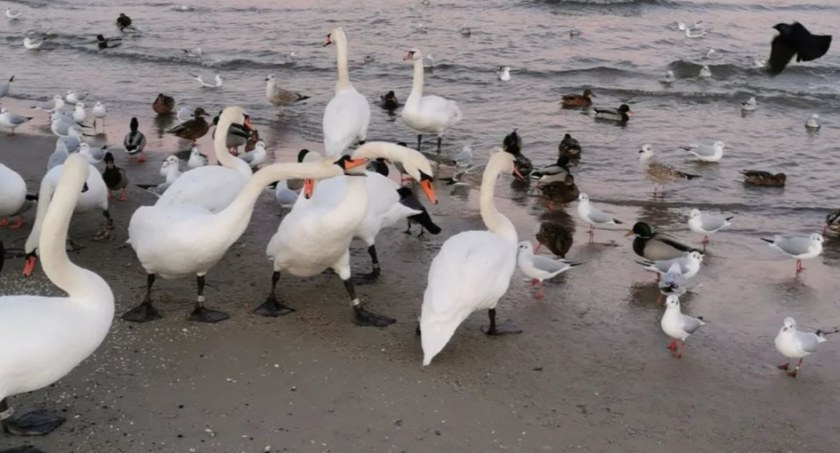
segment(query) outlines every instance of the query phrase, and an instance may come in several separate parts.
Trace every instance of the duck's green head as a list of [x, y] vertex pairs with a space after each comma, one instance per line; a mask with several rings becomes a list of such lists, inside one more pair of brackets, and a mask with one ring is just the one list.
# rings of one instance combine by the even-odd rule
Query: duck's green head
[[633, 227], [631, 231], [626, 234], [627, 236], [634, 235], [639, 237], [646, 238], [652, 237], [653, 233], [653, 228], [648, 224], [644, 222], [637, 222]]

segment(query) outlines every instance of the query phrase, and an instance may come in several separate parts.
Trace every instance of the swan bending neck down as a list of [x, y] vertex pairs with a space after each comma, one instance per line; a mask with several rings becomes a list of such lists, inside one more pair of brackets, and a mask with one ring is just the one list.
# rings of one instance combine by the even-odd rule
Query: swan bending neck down
[[338, 80], [336, 86], [336, 94], [327, 105], [324, 112], [323, 121], [324, 146], [326, 155], [332, 157], [337, 156], [345, 152], [348, 147], [357, 142], [365, 142], [370, 120], [370, 109], [367, 99], [354, 88], [349, 80], [347, 64], [347, 40], [343, 29], [339, 27], [327, 35], [324, 46], [335, 43], [337, 51]]
[[462, 114], [455, 101], [449, 100], [439, 96], [429, 95], [423, 96], [424, 80], [423, 53], [417, 49], [411, 49], [404, 58], [404, 60], [413, 60], [414, 72], [412, 89], [405, 103], [401, 116], [406, 125], [418, 132], [418, 140], [417, 151], [421, 150], [422, 134], [436, 134], [438, 138], [437, 143], [437, 152], [441, 151], [442, 136], [445, 131], [462, 119]]
[[49, 433], [64, 421], [62, 417], [40, 414], [25, 414], [14, 416], [6, 400], [10, 396], [39, 389], [52, 384], [64, 376], [95, 351], [107, 335], [112, 322], [114, 310], [114, 297], [108, 284], [95, 273], [77, 266], [68, 259], [65, 244], [70, 219], [88, 176], [89, 166], [84, 156], [72, 154], [65, 163], [65, 169], [60, 176], [55, 194], [46, 213], [40, 239], [40, 254], [44, 272], [55, 285], [67, 293], [68, 297], [50, 297], [23, 295], [0, 297], [0, 341], [3, 351], [0, 355], [0, 418], [7, 432], [19, 435], [40, 435]]
[[[157, 275], [167, 279], [175, 279], [195, 275], [198, 289], [196, 305], [189, 319], [200, 322], [218, 322], [228, 318], [226, 313], [204, 307], [204, 276], [224, 255], [227, 250], [244, 232], [250, 220], [257, 199], [270, 183], [290, 178], [306, 178], [317, 179], [341, 174], [341, 168], [327, 161], [316, 163], [287, 163], [270, 165], [254, 174], [232, 202], [220, 212], [214, 213], [205, 207], [185, 204], [144, 207], [139, 208], [132, 217], [129, 227], [129, 240], [147, 274], [147, 288], [145, 297], [141, 304], [122, 316], [125, 321], [143, 322], [161, 318], [160, 313], [152, 306], [151, 289]], [[241, 108], [227, 108], [220, 119], [220, 136], [224, 137], [228, 127], [237, 119], [242, 119]]]
[[[275, 290], [282, 270], [299, 277], [315, 276], [327, 269], [333, 269], [343, 282], [350, 298], [356, 325], [384, 327], [393, 323], [394, 319], [368, 311], [360, 302], [355, 292], [351, 275], [349, 247], [353, 238], [363, 224], [369, 205], [366, 177], [363, 173], [345, 173], [347, 176], [343, 191], [336, 200], [322, 200], [317, 189], [311, 200], [299, 196], [291, 212], [286, 215], [268, 245], [266, 252], [274, 263], [270, 293], [265, 302], [254, 311], [263, 316], [279, 316], [291, 313], [293, 309], [278, 302]], [[426, 185], [431, 190], [431, 169], [427, 160], [418, 153], [392, 144], [377, 142], [372, 142], [360, 146], [353, 155], [354, 166], [370, 158], [383, 157], [393, 158], [398, 161], [405, 159], [403, 163], [410, 174], [420, 180], [422, 174], [426, 174], [428, 178]], [[430, 199], [435, 199], [433, 190]], [[419, 156], [423, 160], [415, 160]]]
[[459, 233], [446, 241], [430, 267], [427, 287], [424, 294], [419, 329], [422, 336], [422, 346], [424, 354], [423, 365], [427, 365], [446, 345], [459, 325], [474, 311], [488, 309], [490, 325], [485, 334], [495, 335], [520, 332], [512, 329], [503, 330], [496, 323], [496, 306], [498, 301], [507, 291], [516, 264], [517, 244], [518, 239], [515, 227], [510, 220], [497, 210], [494, 204], [494, 185], [499, 175], [504, 172], [518, 174], [514, 166], [514, 157], [508, 153], [499, 151], [492, 155], [483, 175], [480, 192], [480, 207], [482, 220], [487, 227], [487, 231], [470, 231]]

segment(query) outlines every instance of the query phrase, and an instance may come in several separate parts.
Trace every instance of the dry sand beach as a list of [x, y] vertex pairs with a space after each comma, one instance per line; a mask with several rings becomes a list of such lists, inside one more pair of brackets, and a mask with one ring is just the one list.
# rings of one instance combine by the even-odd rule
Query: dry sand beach
[[[736, 230], [715, 235], [703, 270], [683, 300], [684, 311], [705, 316], [709, 323], [689, 339], [683, 360], [671, 359], [660, 324], [653, 277], [632, 263], [636, 256], [622, 230], [598, 231], [598, 243], [587, 246], [585, 228], [579, 225], [572, 256], [587, 264], [548, 283], [544, 301], [534, 301], [530, 285], [518, 271], [499, 307], [500, 316], [524, 329], [523, 334], [489, 339], [479, 329], [488, 322], [485, 312], [472, 315], [429, 367], [421, 368], [422, 348], [414, 332], [430, 262], [445, 239], [459, 231], [481, 227], [475, 190], [441, 185], [437, 185], [441, 203], [430, 210], [444, 230], [439, 236], [409, 237], [396, 228], [383, 231], [378, 241], [383, 271], [379, 282], [356, 289], [372, 309], [396, 317], [399, 322], [385, 329], [354, 327], [343, 288], [334, 274], [302, 279], [284, 276], [278, 287], [283, 301], [298, 311], [279, 319], [265, 319], [250, 313], [266, 296], [272, 270], [263, 252], [279, 221], [280, 209], [267, 193], [259, 202], [248, 230], [208, 275], [207, 304], [231, 313], [231, 320], [213, 325], [190, 323], [185, 319], [194, 301], [194, 279], [156, 282], [153, 296], [165, 319], [137, 326], [116, 319], [108, 337], [94, 355], [54, 386], [10, 399], [18, 408], [43, 406], [65, 413], [68, 422], [44, 438], [16, 438], [0, 434], [0, 450], [29, 443], [49, 453], [92, 452], [446, 452], [450, 451], [735, 452], [835, 452], [840, 444], [837, 420], [840, 349], [832, 340], [807, 360], [797, 380], [786, 377], [774, 366], [783, 361], [772, 346], [783, 317], [791, 314], [807, 326], [836, 322], [837, 254], [829, 242], [824, 257], [806, 262], [807, 272], [794, 280], [792, 265]], [[140, 205], [154, 203], [154, 197], [132, 186], [128, 202], [111, 202], [117, 227], [112, 242], [92, 241], [102, 219], [96, 212], [74, 216], [69, 234], [86, 247], [69, 255], [77, 263], [98, 273], [112, 286], [119, 315], [141, 300], [146, 280], [132, 249], [124, 246], [129, 216]], [[55, 139], [39, 134], [41, 117], [15, 137], [0, 136], [0, 158], [23, 176], [34, 193]], [[499, 208], [512, 217], [522, 239], [534, 237], [543, 205], [509, 188], [512, 178], [501, 178]], [[39, 269], [29, 280], [20, 276], [21, 260], [9, 260], [0, 279], [0, 294], [59, 294]], [[145, 164], [129, 163], [119, 148], [115, 154], [134, 182], [154, 182], [164, 153], [152, 153]], [[645, 218], [654, 221], [668, 215], [661, 206], [617, 207], [611, 211], [621, 219]], [[8, 247], [22, 247], [35, 214], [28, 212], [24, 229], [0, 231]], [[369, 260], [363, 246], [354, 244], [353, 269], [367, 272]], [[280, 157], [290, 158], [306, 141], [285, 141]], [[115, 149], [124, 132], [115, 126], [106, 138]]]

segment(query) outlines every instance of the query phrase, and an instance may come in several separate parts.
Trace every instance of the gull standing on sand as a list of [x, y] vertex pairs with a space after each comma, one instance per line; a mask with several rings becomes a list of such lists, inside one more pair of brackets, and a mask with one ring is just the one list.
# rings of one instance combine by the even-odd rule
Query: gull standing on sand
[[730, 220], [734, 218], [734, 216], [726, 217], [703, 212], [695, 208], [691, 210], [688, 222], [689, 228], [696, 233], [701, 233], [705, 235], [702, 242], [705, 247], [709, 242], [708, 235], [713, 234], [724, 228], [731, 226]]
[[792, 258], [796, 258], [796, 273], [797, 275], [805, 269], [801, 264], [801, 260], [814, 258], [820, 255], [822, 251], [824, 239], [822, 235], [818, 233], [814, 233], [807, 237], [797, 236], [785, 236], [777, 235], [772, 239], [760, 238], [769, 244], [769, 246], [778, 250]]
[[82, 102], [77, 102], [74, 109], [73, 114], [73, 118], [76, 123], [83, 123], [87, 116], [85, 109], [85, 104]]
[[207, 83], [202, 79], [201, 75], [190, 74], [200, 85], [201, 87], [206, 88], [218, 88], [222, 86], [223, 82], [221, 76], [217, 73], [214, 78], [215, 82], [214, 84]]
[[[702, 317], [693, 317], [682, 313], [678, 296], [669, 295], [666, 300], [666, 308], [660, 323], [662, 329], [672, 340], [667, 347], [675, 358], [681, 358], [685, 348], [685, 342], [687, 338], [705, 324]], [[677, 348], [677, 340], [681, 341], [681, 347]]]
[[52, 100], [44, 102], [31, 107], [34, 109], [40, 110], [51, 113], [56, 111], [60, 109], [65, 105], [65, 101], [61, 95], [57, 94], [53, 96]]
[[699, 175], [690, 174], [679, 171], [668, 165], [658, 162], [653, 158], [654, 152], [650, 144], [644, 144], [639, 152], [640, 163], [645, 176], [655, 185], [654, 190], [654, 195], [657, 195], [658, 186], [662, 186], [662, 192], [664, 192], [664, 185], [668, 183], [673, 182], [679, 179], [685, 179], [689, 180], [699, 178]]
[[599, 209], [595, 207], [590, 203], [589, 196], [585, 193], [581, 193], [578, 198], [579, 202], [577, 209], [578, 215], [584, 221], [589, 224], [589, 241], [591, 244], [594, 240], [594, 230], [595, 226], [614, 225], [623, 223], [619, 220], [614, 218], [606, 214]]
[[661, 276], [671, 270], [672, 264], [677, 264], [680, 266], [679, 270], [683, 277], [687, 280], [691, 279], [699, 273], [703, 259], [703, 255], [698, 251], [692, 251], [684, 256], [668, 260], [648, 261], [637, 261], [637, 263], [643, 265], [647, 271], [655, 272]]
[[96, 119], [101, 120], [103, 129], [104, 132], [105, 123], [104, 120], [107, 114], [107, 110], [104, 104], [98, 101], [97, 101], [92, 110], [92, 113], [94, 117], [94, 132], [96, 129]]
[[6, 82], [0, 83], [0, 98], [7, 96], [10, 90], [10, 86], [13, 81], [15, 76], [13, 74], [8, 81], [9, 82]]
[[286, 180], [280, 180], [276, 185], [274, 192], [275, 200], [277, 204], [284, 208], [291, 207], [297, 201], [298, 195], [297, 193], [289, 188]]
[[[785, 363], [777, 366], [779, 369], [787, 371], [788, 376], [795, 378], [800, 368], [805, 357], [816, 351], [819, 344], [826, 341], [825, 332], [818, 330], [814, 333], [799, 331], [795, 320], [791, 317], [785, 317], [783, 326], [775, 338], [774, 342], [777, 350], [789, 360]], [[799, 359], [795, 368], [790, 371], [790, 359]], [[836, 328], [835, 331], [829, 333], [836, 333]]]
[[10, 135], [14, 135], [16, 128], [21, 126], [32, 119], [32, 117], [26, 117], [9, 111], [5, 108], [0, 108], [0, 126], [11, 129]]
[[163, 162], [159, 171], [160, 175], [164, 177], [165, 181], [159, 184], [137, 184], [137, 186], [159, 197], [163, 194], [170, 185], [182, 175], [179, 167], [180, 163], [177, 157], [173, 155], [169, 155]]
[[705, 162], [718, 162], [722, 158], [725, 145], [723, 141], [716, 141], [712, 144], [691, 144], [683, 148], [684, 149], [695, 156], [699, 160]]
[[540, 287], [534, 295], [535, 300], [544, 298], [544, 280], [550, 279], [582, 263], [575, 263], [569, 262], [563, 259], [554, 259], [547, 257], [534, 254], [533, 245], [528, 241], [521, 241], [518, 246], [517, 264], [521, 272], [531, 279], [532, 286], [540, 285]]
[[[805, 127], [811, 130], [817, 130], [821, 127], [819, 114], [814, 113], [810, 117], [805, 123]], [[0, 93], [2, 90], [0, 87]], [[2, 97], [2, 94], [0, 94], [0, 97]]]
[[270, 74], [266, 79], [266, 97], [270, 103], [276, 106], [284, 106], [308, 99], [309, 97], [293, 91], [282, 88], [277, 84], [277, 80], [275, 74]]

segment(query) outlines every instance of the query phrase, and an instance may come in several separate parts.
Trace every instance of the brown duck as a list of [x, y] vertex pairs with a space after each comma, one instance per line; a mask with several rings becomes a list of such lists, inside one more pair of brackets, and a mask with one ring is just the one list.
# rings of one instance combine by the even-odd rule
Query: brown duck
[[595, 96], [590, 89], [585, 89], [582, 95], [572, 94], [566, 95], [562, 97], [562, 107], [587, 107], [592, 105], [592, 100], [591, 98]]
[[208, 132], [210, 128], [210, 123], [204, 118], [209, 115], [200, 107], [194, 110], [194, 118], [184, 122], [168, 130], [167, 132], [188, 140], [192, 140], [194, 143]]
[[549, 210], [553, 209], [553, 204], [557, 203], [562, 206], [578, 199], [580, 193], [578, 188], [575, 183], [572, 175], [568, 174], [563, 181], [554, 181], [540, 185], [540, 189], [548, 201], [548, 208]]
[[575, 230], [575, 222], [565, 210], [556, 210], [543, 216], [539, 231], [536, 235], [536, 238], [539, 243], [537, 250], [544, 245], [555, 255], [564, 259], [573, 243], [573, 237]]
[[786, 180], [786, 175], [782, 173], [773, 174], [765, 171], [751, 170], [744, 170], [740, 172], [744, 175], [744, 183], [750, 185], [770, 187], [781, 187], [785, 186]]
[[173, 97], [165, 95], [160, 92], [157, 97], [153, 103], [152, 107], [156, 114], [163, 116], [170, 115], [172, 114], [175, 107], [175, 100]]

